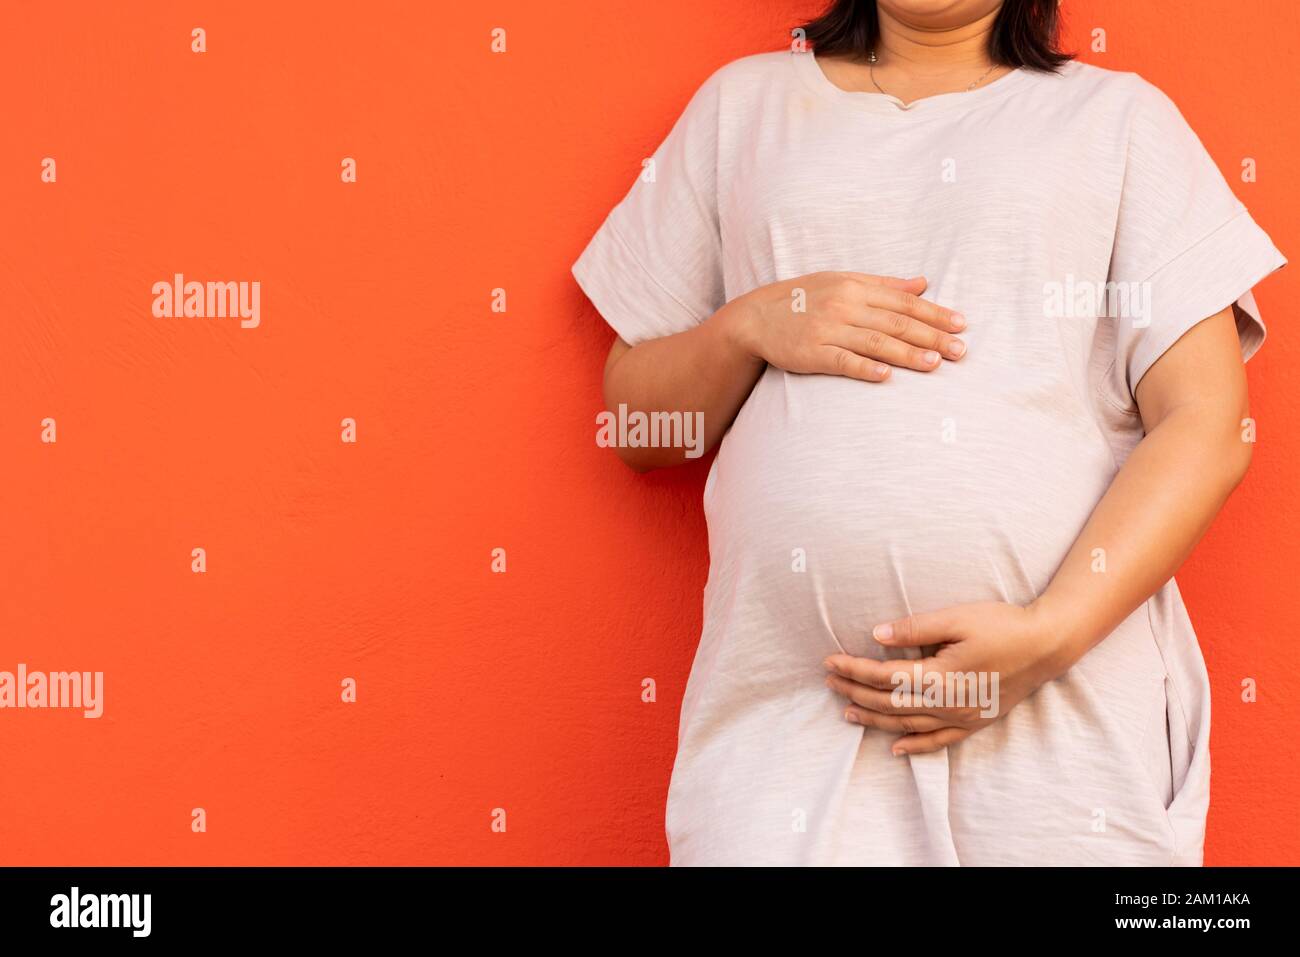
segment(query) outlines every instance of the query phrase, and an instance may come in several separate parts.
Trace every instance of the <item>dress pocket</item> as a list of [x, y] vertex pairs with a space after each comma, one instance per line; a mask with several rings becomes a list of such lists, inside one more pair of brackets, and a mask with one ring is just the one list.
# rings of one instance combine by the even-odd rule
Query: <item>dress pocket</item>
[[1173, 799], [1173, 761], [1170, 710], [1170, 697], [1169, 678], [1165, 675], [1160, 681], [1160, 693], [1152, 696], [1151, 704], [1145, 717], [1139, 749], [1143, 768], [1146, 772], [1153, 795], [1166, 815]]

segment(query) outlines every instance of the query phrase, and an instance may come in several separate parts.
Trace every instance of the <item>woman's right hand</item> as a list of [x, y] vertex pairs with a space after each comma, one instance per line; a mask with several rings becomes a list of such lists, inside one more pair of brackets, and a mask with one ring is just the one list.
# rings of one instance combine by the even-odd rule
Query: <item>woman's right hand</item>
[[966, 328], [961, 314], [920, 298], [928, 282], [922, 277], [902, 279], [849, 272], [821, 272], [763, 286], [733, 300], [724, 309], [732, 312], [738, 342], [747, 352], [773, 366], [794, 373], [838, 375], [875, 383], [889, 378], [891, 366], [926, 372], [937, 369], [943, 359], [958, 360], [965, 352], [965, 343], [951, 334]]

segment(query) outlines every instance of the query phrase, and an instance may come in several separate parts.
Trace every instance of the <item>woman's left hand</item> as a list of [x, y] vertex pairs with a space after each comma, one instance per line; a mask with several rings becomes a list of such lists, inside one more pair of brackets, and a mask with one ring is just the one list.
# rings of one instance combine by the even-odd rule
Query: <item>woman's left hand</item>
[[961, 740], [999, 718], [1043, 684], [1065, 672], [1074, 663], [1062, 630], [1037, 606], [1022, 607], [995, 601], [960, 605], [879, 625], [872, 631], [876, 641], [889, 648], [941, 646], [930, 658], [879, 660], [836, 653], [825, 660], [828, 687], [850, 700], [844, 718], [865, 726], [903, 734], [890, 749], [896, 755], [932, 752]]

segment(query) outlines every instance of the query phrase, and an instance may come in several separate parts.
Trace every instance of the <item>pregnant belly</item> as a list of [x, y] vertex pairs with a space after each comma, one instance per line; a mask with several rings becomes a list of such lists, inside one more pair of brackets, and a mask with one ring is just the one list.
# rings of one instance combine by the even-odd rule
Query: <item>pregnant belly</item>
[[769, 368], [726, 436], [705, 491], [712, 565], [706, 615], [717, 618], [745, 608], [748, 626], [772, 625], [805, 651], [842, 649], [854, 654], [880, 654], [869, 629], [880, 621], [969, 601], [998, 600], [1024, 603], [1041, 593], [1076, 538], [1114, 473], [1109, 450], [1087, 413], [1059, 383], [1022, 374], [1017, 380], [972, 394], [956, 367], [927, 376], [903, 372], [881, 387], [835, 377], [791, 375]]

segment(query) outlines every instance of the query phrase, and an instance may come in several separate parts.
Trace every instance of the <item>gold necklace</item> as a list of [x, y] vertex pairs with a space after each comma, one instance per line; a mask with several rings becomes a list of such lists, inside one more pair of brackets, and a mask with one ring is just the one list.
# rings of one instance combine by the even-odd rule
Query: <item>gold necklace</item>
[[[878, 61], [874, 50], [870, 52], [868, 60], [869, 64], [869, 72], [872, 83], [880, 93], [889, 96], [893, 96], [883, 89], [876, 80], [874, 74], [874, 64]], [[993, 72], [997, 68], [998, 64], [994, 64], [966, 88], [963, 92], [970, 92]]]

